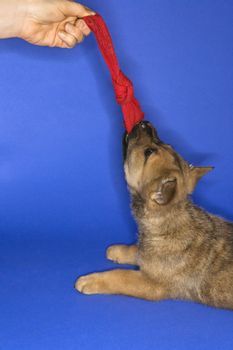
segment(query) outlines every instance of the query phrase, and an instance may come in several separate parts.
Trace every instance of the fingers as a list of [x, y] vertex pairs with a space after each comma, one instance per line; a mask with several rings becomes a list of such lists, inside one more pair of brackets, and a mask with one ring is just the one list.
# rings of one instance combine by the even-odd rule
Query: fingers
[[59, 38], [63, 41], [61, 42], [65, 45], [61, 45], [61, 47], [73, 48], [77, 43], [77, 42], [76, 38], [72, 35], [64, 31], [60, 31], [58, 34]]
[[74, 25], [70, 22], [66, 23], [64, 30], [58, 32], [58, 36], [62, 42], [61, 47], [73, 48], [77, 44], [82, 42], [85, 36], [90, 35], [90, 30], [86, 24], [81, 18], [91, 15], [95, 15], [95, 12], [84, 6], [71, 0], [71, 1], [64, 0], [62, 3], [62, 11], [66, 16], [79, 18]]
[[67, 0], [63, 2], [63, 10], [65, 15], [75, 17], [82, 18], [86, 16], [93, 15], [95, 14], [95, 12], [84, 6], [78, 3], [71, 1], [67, 1]]
[[84, 35], [85, 36], [89, 35], [91, 31], [90, 30], [86, 24], [83, 20], [78, 20], [75, 24], [67, 23], [65, 27], [65, 31], [70, 34], [74, 36], [77, 40], [79, 43], [80, 41], [80, 37], [82, 40]]
[[77, 24], [66, 23], [65, 27], [65, 31], [60, 31], [58, 34], [59, 38], [62, 40], [66, 47], [72, 48], [77, 44], [81, 43], [83, 41], [84, 37], [90, 34], [90, 30], [86, 24], [83, 20], [79, 20], [75, 23]]

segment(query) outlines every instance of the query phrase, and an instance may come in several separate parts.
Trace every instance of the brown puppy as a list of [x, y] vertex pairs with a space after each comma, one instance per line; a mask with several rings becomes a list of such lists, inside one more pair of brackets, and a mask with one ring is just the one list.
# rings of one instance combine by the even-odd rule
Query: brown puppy
[[138, 265], [140, 270], [128, 270], [118, 269], [101, 273], [96, 273], [81, 277], [76, 281], [76, 290], [86, 294], [122, 294], [152, 300], [158, 300], [170, 298], [192, 300], [214, 306], [233, 309], [233, 224], [210, 214], [197, 207], [189, 200], [189, 196], [192, 192], [198, 180], [212, 169], [211, 167], [195, 167], [189, 164], [168, 145], [163, 143], [158, 137], [154, 128], [147, 122], [140, 122], [124, 140], [125, 165], [124, 166], [126, 178], [132, 198], [132, 209], [139, 228], [139, 241], [137, 245], [128, 246], [124, 245], [117, 245], [109, 247], [107, 251], [107, 258], [119, 263]]

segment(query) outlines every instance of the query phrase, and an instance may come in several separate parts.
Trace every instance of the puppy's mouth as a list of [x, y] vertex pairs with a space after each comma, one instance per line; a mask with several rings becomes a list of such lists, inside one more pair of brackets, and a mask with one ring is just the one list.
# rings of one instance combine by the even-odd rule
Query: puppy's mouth
[[124, 160], [126, 159], [128, 147], [131, 142], [137, 143], [144, 139], [148, 144], [148, 141], [157, 144], [157, 145], [162, 143], [158, 136], [156, 129], [154, 128], [150, 122], [146, 121], [142, 121], [138, 123], [137, 123], [129, 134], [125, 133], [123, 139], [123, 152]]

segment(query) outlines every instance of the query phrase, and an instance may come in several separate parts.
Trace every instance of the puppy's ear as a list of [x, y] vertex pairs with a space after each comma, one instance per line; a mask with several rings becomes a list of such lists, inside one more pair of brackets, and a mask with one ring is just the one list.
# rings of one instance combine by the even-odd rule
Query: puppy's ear
[[155, 201], [157, 204], [161, 205], [165, 205], [169, 203], [173, 198], [175, 194], [177, 185], [177, 181], [176, 178], [172, 177], [171, 178], [167, 177], [169, 178], [161, 178], [161, 180], [159, 180], [159, 183], [156, 189], [151, 195], [151, 200]]
[[215, 168], [210, 166], [206, 167], [199, 167], [189, 166], [188, 181], [187, 179], [188, 194], [191, 194], [193, 191], [198, 181], [203, 176]]

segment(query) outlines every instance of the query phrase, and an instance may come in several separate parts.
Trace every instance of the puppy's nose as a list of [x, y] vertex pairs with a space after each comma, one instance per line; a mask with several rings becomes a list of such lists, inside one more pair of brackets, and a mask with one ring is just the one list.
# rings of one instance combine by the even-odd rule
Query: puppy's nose
[[142, 121], [135, 125], [133, 129], [129, 135], [129, 138], [136, 138], [140, 137], [144, 135], [149, 136], [151, 139], [152, 140], [157, 143], [160, 141], [156, 131], [155, 129], [149, 121]]
[[139, 123], [139, 128], [140, 128], [146, 132], [151, 132], [149, 131], [153, 128], [151, 124], [147, 121], [143, 121]]
[[145, 121], [141, 121], [141, 122], [137, 124], [137, 129], [139, 133], [146, 133], [148, 136], [153, 137], [156, 132], [154, 128], [150, 123], [151, 122]]

